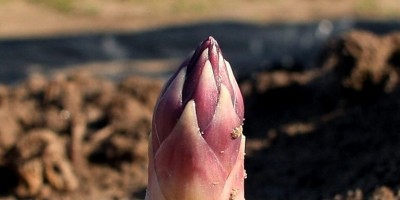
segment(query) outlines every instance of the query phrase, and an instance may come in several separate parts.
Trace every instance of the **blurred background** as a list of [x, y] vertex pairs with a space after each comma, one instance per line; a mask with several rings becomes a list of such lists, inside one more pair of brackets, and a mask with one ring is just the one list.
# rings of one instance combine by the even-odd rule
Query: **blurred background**
[[274, 23], [301, 23], [326, 19], [356, 19], [381, 20], [394, 19], [400, 15], [398, 1], [392, 0], [362, 0], [336, 1], [304, 0], [298, 1], [290, 0], [278, 1], [270, 0], [266, 1], [256, 0], [241, 1], [243, 0], [226, 1], [222, 0], [216, 1], [167, 0], [162, 2], [156, 1], [126, 0], [107, 0], [103, 1], [89, 0], [76, 1], [66, 0], [1, 0], [1, 38], [40, 37], [85, 33], [141, 31], [163, 27], [192, 24], [202, 22], [211, 22], [232, 21], [264, 25]]
[[[166, 68], [177, 65], [202, 39], [212, 34], [220, 42], [228, 56], [239, 70], [246, 68], [268, 68], [280, 61], [290, 63], [299, 58], [303, 62], [311, 62], [318, 51], [314, 48], [319, 48], [326, 39], [353, 28], [366, 28], [381, 32], [387, 32], [395, 27], [380, 22], [392, 21], [398, 26], [399, 2], [395, 0], [372, 0], [328, 1], [311, 0], [297, 1], [252, 0], [244, 1], [204, 1], [176, 0], [166, 1], [114, 0], [104, 1], [86, 0], [77, 2], [69, 0], [0, 0], [0, 50], [1, 80], [7, 84], [23, 79], [27, 74], [35, 72], [48, 73], [62, 67], [108, 61], [124, 61], [124, 63], [113, 63], [113, 69], [95, 71], [109, 74], [112, 70], [115, 76], [126, 70], [132, 71], [132, 67], [126, 68], [126, 61], [146, 62], [148, 68]], [[371, 20], [377, 24], [368, 25]]]
[[399, 199], [400, 173], [400, 125], [400, 94], [398, 89], [400, 60], [400, 0], [206, 0], [202, 1], [188, 0], [0, 0], [0, 199], [34, 198], [47, 199], [143, 199], [147, 181], [147, 142], [153, 108], [163, 83], [203, 39], [211, 35], [219, 42], [225, 57], [231, 64], [244, 95], [246, 106], [246, 122], [244, 130], [248, 138], [246, 164], [247, 168], [246, 199]]

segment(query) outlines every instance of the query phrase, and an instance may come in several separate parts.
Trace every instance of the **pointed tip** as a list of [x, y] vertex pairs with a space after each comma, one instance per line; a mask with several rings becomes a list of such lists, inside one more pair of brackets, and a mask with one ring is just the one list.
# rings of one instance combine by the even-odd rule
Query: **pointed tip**
[[213, 36], [208, 36], [201, 44], [199, 48], [200, 51], [204, 51], [204, 50], [208, 49], [208, 58], [212, 66], [214, 71], [218, 74], [218, 68], [219, 60], [218, 56], [219, 56], [221, 50], [220, 49], [218, 43]]
[[209, 41], [210, 46], [218, 46], [218, 42], [213, 38], [215, 37], [209, 36], [206, 40], [208, 43]]
[[[188, 71], [187, 69], [188, 74], [191, 74], [192, 70], [196, 67], [196, 63], [200, 62], [204, 64], [206, 59], [211, 61], [213, 67], [216, 67], [218, 63], [218, 55], [220, 51], [220, 49], [217, 41], [212, 36], [208, 36], [205, 40], [202, 41], [188, 61], [183, 63], [183, 65], [188, 66]], [[206, 49], [208, 53], [209, 54], [204, 54], [207, 56], [203, 57], [201, 56]]]
[[213, 36], [208, 36], [208, 40], [212, 41], [216, 41], [215, 40]]
[[209, 48], [210, 49], [219, 49], [219, 47], [218, 43], [214, 37], [210, 36], [209, 36], [201, 43], [200, 48], [202, 50]]

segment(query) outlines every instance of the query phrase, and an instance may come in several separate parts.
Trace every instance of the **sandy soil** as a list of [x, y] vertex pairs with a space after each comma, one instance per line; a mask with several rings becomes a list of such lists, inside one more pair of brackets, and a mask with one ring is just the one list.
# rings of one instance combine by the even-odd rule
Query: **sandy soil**
[[[379, 37], [367, 32], [354, 31], [329, 42], [321, 59], [321, 68], [304, 71], [273, 71], [256, 73], [239, 81], [246, 101], [246, 119], [244, 131], [248, 139], [247, 146], [246, 166], [248, 177], [246, 181], [246, 199], [345, 199], [349, 200], [372, 199], [396, 200], [400, 198], [397, 192], [400, 184], [399, 127], [400, 100], [399, 78], [400, 34], [395, 33]], [[164, 80], [131, 77], [116, 83], [81, 72], [47, 78], [36, 74], [18, 86], [0, 86], [0, 199], [33, 198], [46, 199], [142, 199], [147, 181], [147, 137], [150, 130], [152, 110]]]
[[400, 16], [400, 2], [396, 0], [344, 0], [336, 1], [314, 0], [286, 0], [280, 1], [272, 0], [268, 1], [254, 0], [206, 0], [201, 2], [194, 0], [169, 0], [161, 1], [151, 0], [147, 1], [135, 0], [84, 0], [77, 2], [69, 0], [0, 0], [0, 38], [41, 36], [95, 32], [110, 32], [133, 31], [188, 23], [218, 21], [239, 21], [264, 24], [269, 23], [284, 22], [288, 23], [311, 21], [327, 18], [331, 19], [338, 18], [362, 18], [375, 20], [392, 18]]

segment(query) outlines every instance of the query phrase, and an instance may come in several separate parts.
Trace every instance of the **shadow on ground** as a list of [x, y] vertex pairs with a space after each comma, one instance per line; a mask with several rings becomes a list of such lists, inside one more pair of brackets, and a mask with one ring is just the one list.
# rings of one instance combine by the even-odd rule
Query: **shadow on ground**
[[47, 38], [0, 40], [0, 80], [4, 83], [15, 83], [26, 78], [29, 73], [37, 71], [43, 73], [52, 69], [64, 68], [73, 65], [79, 65], [92, 62], [170, 59], [177, 59], [181, 60], [188, 55], [199, 42], [210, 35], [215, 37], [224, 51], [225, 56], [231, 63], [237, 76], [244, 76], [252, 72], [280, 67], [287, 69], [308, 69], [316, 66], [314, 62], [327, 39], [337, 36], [352, 29], [362, 29], [371, 31], [375, 33], [381, 34], [400, 29], [399, 21], [383, 22], [366, 22], [347, 19], [334, 21], [324, 20], [318, 22], [301, 24], [285, 24], [259, 25], [234, 22], [217, 22], [178, 26], [132, 33], [110, 33], [66, 36]]

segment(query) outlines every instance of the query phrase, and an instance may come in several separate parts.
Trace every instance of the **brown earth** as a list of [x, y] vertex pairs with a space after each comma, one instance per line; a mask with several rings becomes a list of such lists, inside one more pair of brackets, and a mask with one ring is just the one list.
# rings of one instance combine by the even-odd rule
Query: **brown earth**
[[[400, 199], [398, 192], [400, 171], [399, 146], [400, 139], [398, 122], [400, 110], [399, 81], [400, 51], [400, 33], [393, 33], [381, 37], [367, 32], [353, 31], [331, 41], [327, 46], [321, 57], [321, 68], [302, 72], [277, 71], [260, 73], [250, 80], [245, 80], [242, 86], [246, 95], [246, 121], [245, 132], [249, 138], [248, 147], [247, 167], [249, 176], [247, 183], [248, 199], [333, 199]], [[379, 188], [384, 185], [390, 188]]]
[[[240, 81], [246, 104], [246, 118], [244, 131], [248, 138], [246, 164], [247, 173], [246, 188], [247, 199], [330, 199], [341, 200], [380, 199], [389, 200], [400, 199], [400, 195], [397, 191], [400, 186], [400, 137], [399, 133], [400, 105], [399, 71], [400, 63], [400, 34], [396, 33], [380, 36], [361, 31], [353, 31], [329, 42], [321, 57], [321, 68], [304, 71], [287, 71], [281, 70], [256, 73]], [[152, 111], [163, 81], [138, 77], [130, 77], [118, 83], [94, 77], [87, 73], [81, 72], [47, 78], [36, 74], [17, 86], [1, 85], [0, 90], [0, 199], [33, 198], [44, 199], [142, 199], [147, 181], [147, 138], [150, 131]]]
[[13, 194], [19, 197], [34, 197], [42, 199], [54, 198], [79, 199], [86, 199], [134, 197], [133, 192], [145, 188], [147, 180], [147, 140], [153, 107], [161, 86], [161, 81], [149, 80], [138, 77], [129, 78], [118, 84], [96, 78], [84, 73], [67, 76], [59, 76], [49, 80], [37, 75], [17, 86], [13, 87], [1, 86], [1, 98], [0, 117], [2, 124], [0, 131], [0, 173], [2, 178], [0, 185], [0, 194], [7, 195]]

